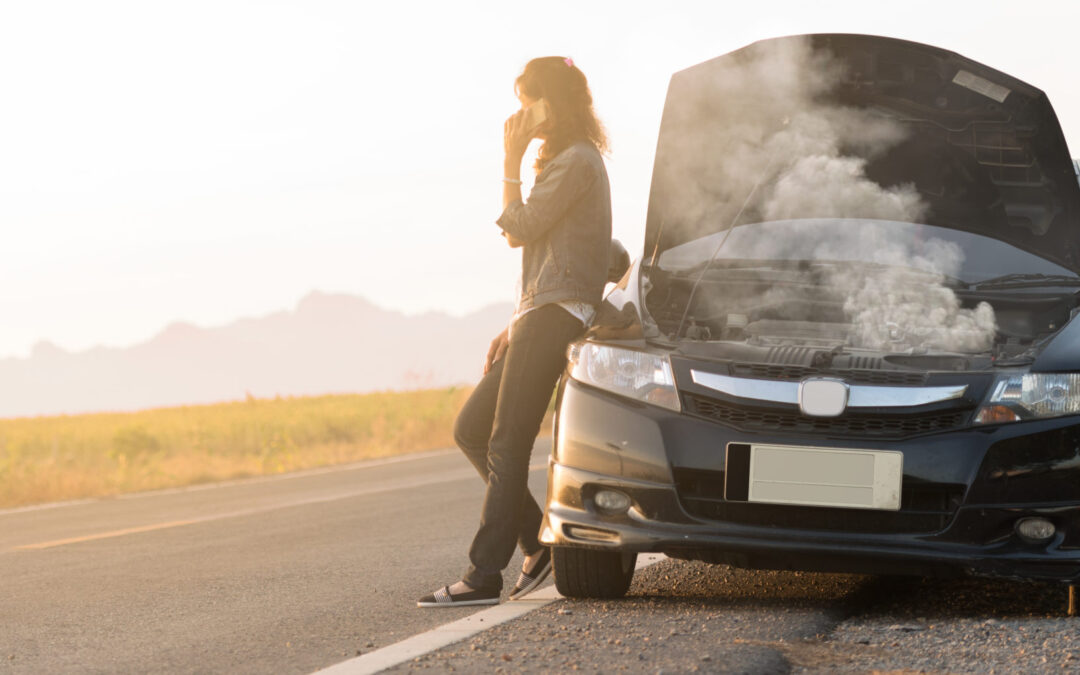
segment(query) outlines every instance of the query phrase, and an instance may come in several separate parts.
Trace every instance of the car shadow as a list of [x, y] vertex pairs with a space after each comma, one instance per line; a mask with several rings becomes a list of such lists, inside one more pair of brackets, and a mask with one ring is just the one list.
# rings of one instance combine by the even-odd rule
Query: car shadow
[[917, 618], [987, 618], [1063, 616], [1067, 613], [1068, 589], [1067, 585], [994, 578], [929, 578], [910, 576], [879, 576], [788, 571], [750, 570], [693, 561], [667, 560], [636, 573], [627, 597], [647, 598], [663, 604], [692, 601], [706, 606], [738, 608], [812, 608], [841, 614], [882, 615]]
[[1068, 608], [1068, 586], [1060, 583], [1037, 582], [995, 578], [930, 578], [889, 576], [873, 578], [861, 592], [865, 597], [866, 606], [862, 610], [868, 614], [884, 614], [903, 617], [924, 617], [928, 619], [970, 619], [1065, 616]]

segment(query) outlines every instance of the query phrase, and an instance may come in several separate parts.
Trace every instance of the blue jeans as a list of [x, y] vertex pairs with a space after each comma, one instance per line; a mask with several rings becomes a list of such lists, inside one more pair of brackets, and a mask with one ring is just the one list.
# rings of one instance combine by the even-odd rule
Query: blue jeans
[[456, 418], [454, 433], [456, 442], [487, 484], [480, 524], [469, 551], [471, 565], [462, 579], [474, 588], [499, 591], [502, 587], [502, 571], [510, 561], [516, 543], [525, 555], [532, 555], [541, 549], [538, 537], [542, 514], [527, 485], [531, 452], [554, 388], [565, 367], [567, 346], [585, 332], [582, 323], [557, 304], [549, 304], [528, 312], [515, 323], [506, 353], [481, 380]]

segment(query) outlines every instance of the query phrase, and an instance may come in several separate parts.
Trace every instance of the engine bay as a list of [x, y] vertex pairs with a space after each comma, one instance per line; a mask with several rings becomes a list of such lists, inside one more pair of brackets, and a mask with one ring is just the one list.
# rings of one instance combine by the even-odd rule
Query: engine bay
[[858, 350], [888, 354], [953, 354], [988, 357], [992, 360], [1017, 358], [1062, 327], [1077, 311], [1077, 299], [1071, 292], [982, 292], [944, 287], [938, 279], [917, 276], [878, 278], [867, 276], [855, 283], [829, 284], [805, 275], [741, 270], [735, 274], [728, 272], [702, 279], [695, 290], [696, 275], [670, 274], [654, 268], [645, 282], [645, 305], [660, 334], [672, 342], [736, 343], [765, 348], [809, 348], [834, 352]]

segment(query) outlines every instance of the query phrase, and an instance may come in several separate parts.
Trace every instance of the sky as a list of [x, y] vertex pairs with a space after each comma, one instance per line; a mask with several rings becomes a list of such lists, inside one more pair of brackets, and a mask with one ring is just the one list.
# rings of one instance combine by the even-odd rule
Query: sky
[[758, 40], [797, 33], [848, 32], [886, 35], [941, 46], [1027, 81], [1050, 95], [1074, 156], [1080, 156], [1080, 93], [1075, 88], [1080, 2], [989, 3], [984, 0], [877, 2], [561, 2], [405, 2], [221, 0], [177, 2], [48, 0], [0, 3], [0, 323], [0, 357], [27, 357], [41, 340], [71, 351], [137, 344], [176, 320], [208, 327], [288, 309], [313, 290], [360, 295], [380, 306], [412, 314], [436, 311], [459, 315], [512, 298], [521, 252], [509, 249], [494, 222], [501, 208], [502, 121], [519, 107], [512, 82], [532, 56], [569, 55], [589, 78], [596, 108], [613, 142], [607, 165], [612, 185], [613, 235], [635, 253], [642, 247], [652, 161], [667, 83], [672, 73]]

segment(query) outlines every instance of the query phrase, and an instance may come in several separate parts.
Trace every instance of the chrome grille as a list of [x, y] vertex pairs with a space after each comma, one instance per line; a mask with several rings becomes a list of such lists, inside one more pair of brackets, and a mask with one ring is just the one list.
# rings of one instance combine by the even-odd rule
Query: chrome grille
[[861, 384], [903, 386], [920, 386], [926, 382], [926, 373], [905, 371], [857, 369], [837, 370], [828, 370], [806, 366], [767, 364], [731, 364], [731, 375], [745, 378], [793, 381], [798, 381], [813, 376], [825, 376], [839, 378], [851, 384]]
[[790, 410], [752, 408], [732, 405], [718, 400], [694, 394], [684, 393], [684, 408], [687, 413], [712, 420], [746, 431], [793, 432], [812, 434], [898, 439], [916, 435], [946, 431], [962, 427], [970, 414], [970, 410], [954, 410], [939, 412], [912, 414], [861, 414], [846, 412], [838, 417], [822, 418], [804, 416], [794, 409]]

